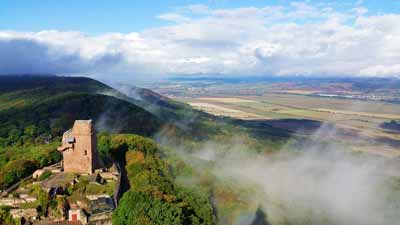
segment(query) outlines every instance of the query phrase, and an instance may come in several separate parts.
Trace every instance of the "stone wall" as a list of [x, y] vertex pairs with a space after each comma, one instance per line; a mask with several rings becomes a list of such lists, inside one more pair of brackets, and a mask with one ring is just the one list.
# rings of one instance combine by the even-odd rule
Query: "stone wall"
[[121, 184], [122, 180], [123, 172], [118, 162], [114, 162], [116, 166], [117, 170], [119, 174], [115, 190], [114, 189], [113, 197], [116, 208], [117, 207], [119, 203], [119, 201], [123, 193], [122, 194], [122, 190], [123, 192]]
[[22, 179], [21, 180], [2, 192], [1, 191], [0, 197], [4, 197], [6, 196], [17, 189], [21, 183], [22, 183], [32, 178], [32, 175], [30, 175]]
[[65, 172], [84, 173], [91, 174], [100, 164], [98, 157], [96, 146], [96, 133], [93, 127], [91, 120], [76, 120], [72, 129], [64, 133], [62, 142], [62, 146], [58, 148], [63, 154], [63, 167]]
[[88, 225], [112, 225], [112, 212], [103, 212], [105, 213], [101, 213], [94, 215], [90, 216], [89, 219]]

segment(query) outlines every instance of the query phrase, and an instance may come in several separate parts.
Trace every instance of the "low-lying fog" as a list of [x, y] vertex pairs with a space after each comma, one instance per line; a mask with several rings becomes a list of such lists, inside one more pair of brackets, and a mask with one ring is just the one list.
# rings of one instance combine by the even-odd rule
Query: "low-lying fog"
[[[208, 161], [213, 165], [210, 169], [212, 174], [220, 181], [228, 181], [241, 188], [246, 188], [251, 191], [251, 196], [247, 196], [249, 192], [243, 193], [245, 199], [250, 199], [253, 205], [258, 205], [267, 219], [261, 223], [254, 223], [256, 210], [253, 218], [237, 221], [238, 225], [270, 224], [276, 225], [400, 225], [400, 190], [399, 167], [396, 160], [352, 152], [342, 143], [329, 142], [329, 139], [338, 140], [334, 126], [328, 126], [322, 125], [302, 146], [294, 149], [292, 145], [287, 145], [277, 153], [270, 155], [254, 154], [251, 148], [243, 143], [240, 137], [232, 137], [231, 143], [206, 142], [204, 147], [190, 154], [185, 150], [181, 148], [179, 153], [185, 161], [195, 167], [194, 158]], [[232, 146], [227, 152], [226, 148], [227, 145]], [[162, 134], [158, 141], [163, 142]]]
[[[392, 166], [393, 162], [385, 159], [352, 153], [344, 146], [333, 144], [317, 144], [319, 139], [328, 134], [333, 136], [335, 131], [322, 126], [310, 139], [304, 146], [294, 153], [290, 146], [287, 146], [278, 153], [269, 156], [249, 154], [252, 150], [241, 143], [239, 137], [232, 139], [232, 150], [220, 152], [220, 143], [206, 143], [204, 148], [186, 158], [194, 157], [213, 162], [214, 166], [211, 172], [220, 180], [228, 180], [235, 183], [239, 187], [246, 187], [251, 188], [252, 192], [251, 200], [254, 204], [259, 205], [266, 215], [267, 220], [264, 224], [281, 225], [285, 224], [342, 225], [392, 225], [399, 224], [400, 218], [400, 191], [394, 188], [395, 181], [392, 175], [398, 174]], [[248, 224], [252, 224], [253, 219], [249, 219]]]

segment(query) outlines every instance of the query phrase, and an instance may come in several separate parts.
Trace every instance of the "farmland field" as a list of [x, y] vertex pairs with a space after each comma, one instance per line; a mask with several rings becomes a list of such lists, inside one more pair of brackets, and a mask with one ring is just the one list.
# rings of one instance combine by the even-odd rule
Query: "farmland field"
[[334, 124], [346, 134], [350, 133], [356, 136], [362, 140], [363, 145], [361, 146], [352, 141], [350, 136], [344, 135], [338, 139], [348, 140], [353, 147], [354, 151], [361, 152], [388, 157], [398, 157], [400, 154], [400, 134], [385, 130], [381, 125], [386, 122], [400, 119], [400, 105], [385, 102], [323, 97], [318, 97], [306, 95], [282, 93], [268, 93], [260, 96], [250, 95], [200, 95], [189, 97], [177, 97], [174, 99], [190, 104], [195, 108], [217, 116], [222, 116], [248, 120], [265, 120], [274, 126], [291, 130], [295, 130], [300, 125], [292, 123], [283, 124], [274, 122], [277, 120], [288, 119], [304, 119], [316, 121], [323, 123], [330, 123]]

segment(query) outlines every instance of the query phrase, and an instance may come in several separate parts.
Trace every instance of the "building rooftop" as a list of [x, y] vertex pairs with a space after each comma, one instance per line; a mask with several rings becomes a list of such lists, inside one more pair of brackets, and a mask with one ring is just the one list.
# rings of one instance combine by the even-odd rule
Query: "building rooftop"
[[91, 214], [97, 214], [105, 212], [109, 212], [114, 210], [115, 206], [114, 202], [112, 198], [102, 197], [99, 198], [91, 201]]
[[91, 118], [90, 120], [75, 120], [75, 123], [82, 123], [91, 124], [92, 122]]
[[82, 225], [82, 223], [78, 221], [73, 221], [75, 222], [69, 221], [54, 221], [46, 220], [43, 220], [33, 223], [33, 225]]

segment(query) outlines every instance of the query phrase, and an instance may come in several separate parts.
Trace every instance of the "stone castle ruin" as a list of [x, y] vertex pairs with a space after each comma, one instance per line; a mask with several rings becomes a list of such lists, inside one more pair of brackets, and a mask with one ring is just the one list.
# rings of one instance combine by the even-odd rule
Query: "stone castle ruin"
[[96, 132], [94, 128], [91, 120], [76, 120], [73, 126], [73, 128], [65, 132], [62, 139], [62, 145], [57, 149], [63, 154], [63, 168], [64, 172], [81, 173], [92, 174], [96, 169], [100, 167], [100, 162], [98, 156], [96, 145]]
[[[62, 143], [58, 150], [63, 154], [63, 161], [37, 170], [31, 175], [23, 179], [19, 182], [3, 192], [0, 192], [0, 207], [5, 206], [10, 207], [10, 214], [12, 218], [18, 221], [22, 224], [58, 224], [83, 225], [87, 224], [92, 225], [112, 225], [112, 212], [117, 206], [123, 191], [121, 187], [121, 173], [120, 166], [116, 162], [105, 166], [99, 156], [96, 147], [96, 133], [91, 120], [76, 120], [72, 128], [64, 133], [62, 139]], [[44, 205], [45, 209], [49, 213], [44, 215], [38, 211], [37, 203], [40, 195], [36, 192], [36, 187], [40, 187], [43, 193], [47, 193], [48, 198], [57, 202], [60, 197], [65, 200], [62, 204], [61, 211], [57, 206], [57, 209]], [[73, 187], [80, 183], [82, 184], [97, 185], [90, 193], [83, 192], [78, 188], [69, 189], [69, 187]], [[50, 172], [45, 179], [41, 176], [46, 172]], [[67, 198], [68, 195], [78, 196], [76, 198]], [[109, 193], [110, 186], [114, 190], [113, 193]]]

